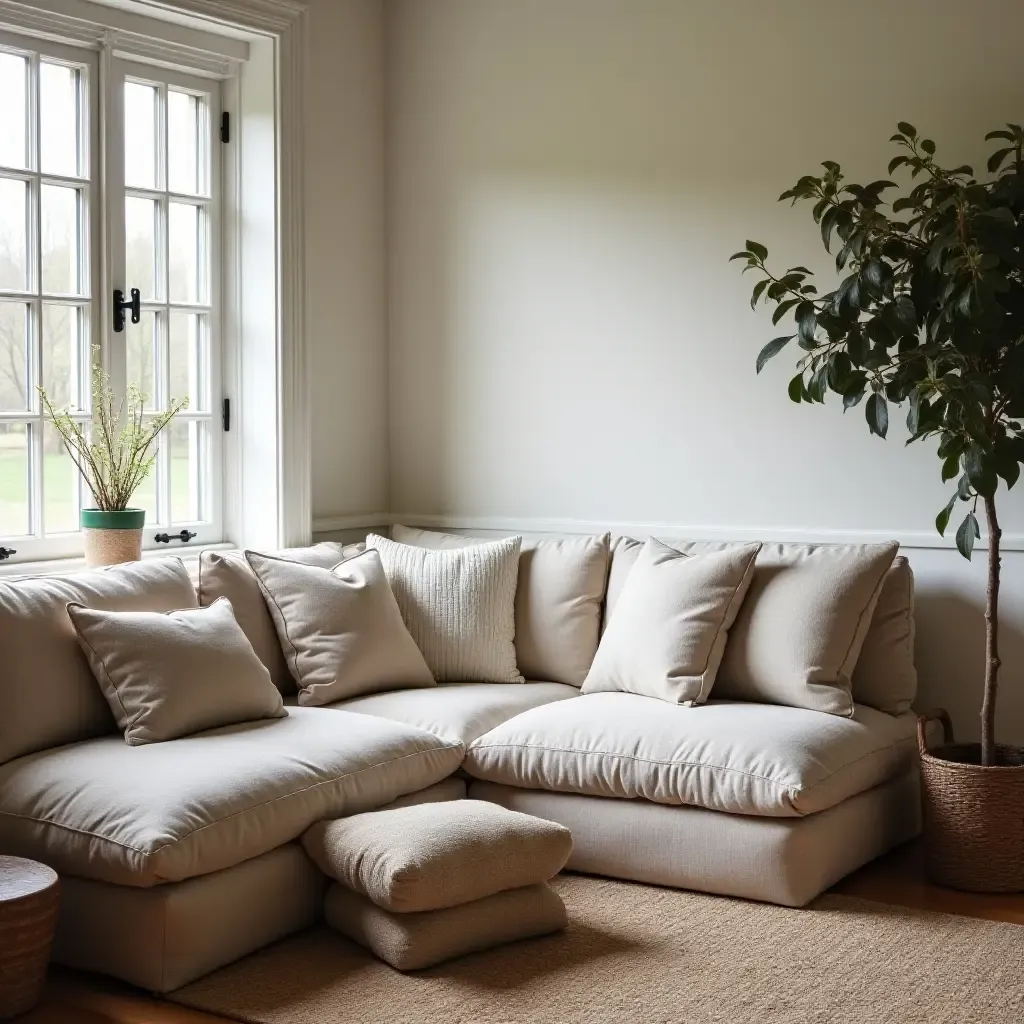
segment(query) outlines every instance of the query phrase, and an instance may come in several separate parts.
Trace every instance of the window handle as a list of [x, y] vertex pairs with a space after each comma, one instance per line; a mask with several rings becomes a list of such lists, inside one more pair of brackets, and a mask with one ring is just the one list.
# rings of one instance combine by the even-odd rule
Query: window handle
[[115, 333], [121, 333], [125, 328], [125, 321], [124, 310], [129, 309], [131, 313], [131, 320], [132, 324], [139, 324], [141, 317], [140, 302], [141, 298], [139, 288], [131, 288], [130, 293], [130, 300], [125, 300], [123, 291], [119, 289], [113, 289], [113, 329]]
[[13, 555], [17, 554], [17, 550], [0, 546], [0, 561], [6, 560]]
[[155, 535], [154, 540], [159, 543], [170, 543], [171, 540], [177, 540], [186, 543], [197, 536], [196, 532], [191, 532], [186, 529], [182, 529], [178, 534], [159, 533]]

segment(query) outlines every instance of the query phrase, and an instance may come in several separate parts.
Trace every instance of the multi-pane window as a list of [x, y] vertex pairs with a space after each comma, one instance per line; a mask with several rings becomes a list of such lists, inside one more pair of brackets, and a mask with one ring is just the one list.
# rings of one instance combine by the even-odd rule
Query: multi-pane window
[[55, 430], [43, 420], [37, 386], [42, 385], [56, 405], [70, 409], [85, 422], [88, 418], [90, 348], [93, 337], [93, 265], [94, 179], [91, 144], [95, 105], [95, 61], [59, 47], [23, 49], [0, 37], [0, 276], [0, 538], [54, 539], [58, 555], [67, 549], [66, 535], [78, 529], [78, 515], [83, 499], [81, 481]]
[[[219, 169], [214, 130], [219, 119], [219, 83], [113, 59], [104, 97], [99, 94], [98, 61], [93, 53], [0, 34], [0, 545], [17, 548], [20, 557], [61, 557], [80, 552], [79, 509], [93, 503], [57, 433], [45, 420], [36, 387], [42, 385], [56, 408], [69, 408], [84, 424], [90, 421], [90, 369], [96, 345], [117, 389], [136, 382], [147, 396], [147, 411], [158, 412], [173, 398], [187, 397], [190, 405], [161, 436], [157, 464], [132, 503], [147, 510], [145, 543], [154, 547], [156, 534], [189, 530], [200, 544], [221, 539], [221, 434], [216, 259]], [[110, 294], [100, 294], [104, 268], [110, 289], [140, 290], [140, 322], [114, 332]], [[102, 102], [111, 114], [101, 139], [98, 113]], [[101, 179], [100, 148], [105, 150], [105, 172]]]
[[126, 329], [126, 380], [138, 383], [151, 398], [154, 410], [165, 408], [170, 399], [188, 398], [189, 406], [165, 432], [156, 469], [137, 494], [138, 504], [146, 509], [148, 522], [197, 530], [218, 516], [214, 474], [219, 430], [213, 414], [217, 372], [214, 338], [213, 252], [216, 213], [214, 187], [213, 108], [209, 84], [167, 76], [154, 80], [155, 69], [124, 65], [124, 251], [126, 288], [138, 288], [141, 295], [141, 324]]

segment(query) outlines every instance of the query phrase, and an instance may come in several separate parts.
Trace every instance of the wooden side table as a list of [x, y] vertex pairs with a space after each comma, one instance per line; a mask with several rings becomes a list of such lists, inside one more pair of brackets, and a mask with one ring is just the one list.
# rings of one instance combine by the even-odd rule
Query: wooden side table
[[59, 892], [58, 876], [52, 869], [38, 862], [17, 857], [0, 856], [0, 1019], [5, 1019], [27, 1012], [38, 1002], [44, 984], [57, 915]]

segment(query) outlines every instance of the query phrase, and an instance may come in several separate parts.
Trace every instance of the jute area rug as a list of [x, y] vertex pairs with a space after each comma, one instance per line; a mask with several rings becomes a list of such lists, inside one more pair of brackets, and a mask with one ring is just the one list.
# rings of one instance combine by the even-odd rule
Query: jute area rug
[[310, 930], [280, 942], [177, 991], [170, 998], [179, 1003], [246, 1022], [262, 1024], [560, 1024], [718, 1024], [1020, 1024], [1024, 1019], [1024, 927], [914, 910], [828, 895], [802, 911], [641, 885], [569, 875], [555, 881], [570, 913], [570, 930], [564, 934], [513, 944], [411, 975], [399, 974], [327, 928]]

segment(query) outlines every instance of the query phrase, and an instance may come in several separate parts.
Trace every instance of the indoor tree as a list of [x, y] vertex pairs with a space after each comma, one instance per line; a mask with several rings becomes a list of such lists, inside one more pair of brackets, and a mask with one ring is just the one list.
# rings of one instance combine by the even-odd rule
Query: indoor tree
[[890, 204], [882, 197], [897, 185], [883, 178], [864, 185], [846, 183], [839, 164], [825, 160], [821, 176], [805, 175], [779, 199], [810, 202], [826, 251], [836, 244], [837, 287], [820, 295], [807, 268], [797, 265], [778, 275], [767, 268], [767, 247], [752, 241], [732, 257], [758, 276], [750, 304], [774, 303], [773, 325], [792, 316], [793, 330], [766, 343], [757, 359], [757, 371], [794, 340], [802, 352], [787, 390], [793, 402], [823, 403], [829, 390], [841, 396], [846, 411], [862, 403], [869, 430], [883, 439], [887, 435], [891, 406], [907, 404], [908, 441], [935, 439], [943, 481], [957, 481], [949, 501], [936, 517], [937, 530], [943, 535], [959, 500], [968, 508], [956, 531], [956, 548], [969, 560], [979, 535], [978, 506], [983, 506], [987, 526], [988, 564], [985, 685], [981, 716], [981, 764], [995, 764], [994, 718], [999, 670], [998, 615], [1001, 536], [995, 498], [1001, 479], [1009, 489], [1017, 482], [1024, 455], [1024, 129], [1014, 123], [986, 135], [997, 144], [987, 163], [989, 178], [977, 180], [971, 166], [943, 167], [935, 161], [936, 144], [902, 121], [892, 140], [900, 151], [889, 163], [888, 172], [909, 171], [913, 187]]

